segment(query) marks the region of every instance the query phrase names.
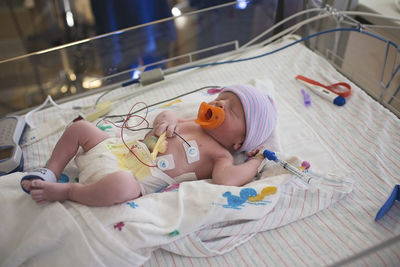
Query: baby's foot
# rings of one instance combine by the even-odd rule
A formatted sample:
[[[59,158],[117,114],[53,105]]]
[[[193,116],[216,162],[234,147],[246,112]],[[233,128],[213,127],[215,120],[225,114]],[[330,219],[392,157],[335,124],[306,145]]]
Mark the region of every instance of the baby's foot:
[[[31,190],[31,184],[33,180],[37,180],[35,179],[28,179],[21,181],[21,185],[25,192],[30,192]]]
[[[22,188],[25,192],[29,194],[32,187],[32,181],[35,180],[39,179],[44,181],[55,182],[56,182],[56,177],[54,173],[50,169],[44,168],[40,168],[33,171],[22,177],[21,181],[20,183]]]
[[[69,191],[72,184],[66,183],[61,183],[47,182],[37,179],[31,181],[31,188],[30,192],[32,197],[37,203],[48,202],[59,201],[63,201],[68,199]]]

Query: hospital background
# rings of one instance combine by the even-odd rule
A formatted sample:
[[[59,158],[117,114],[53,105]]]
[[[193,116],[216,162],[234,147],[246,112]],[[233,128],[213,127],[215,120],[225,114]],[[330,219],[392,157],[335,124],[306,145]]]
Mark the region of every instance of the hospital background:
[[[72,99],[80,95],[88,94],[136,76],[141,72],[137,68],[146,64],[146,70],[157,67],[168,68],[184,63],[187,59],[181,56],[190,53],[192,58],[199,59],[227,51],[236,45],[241,46],[274,24],[313,4],[330,4],[339,10],[355,10],[372,12],[390,17],[400,15],[394,0],[324,1],[274,0],[235,1],[223,0],[213,1],[191,0],[117,0],[80,0],[6,0],[0,2],[0,81],[0,116],[23,113],[41,104],[49,94],[58,103]],[[377,53],[385,48],[372,40],[368,40],[367,52],[360,56],[357,51],[349,51],[347,47],[356,47],[358,42],[364,43],[363,37],[351,36],[340,41],[338,54],[341,58],[338,64],[363,86],[375,88],[369,85],[379,82],[381,72],[376,61],[384,60]],[[398,81],[399,77],[383,95],[380,89],[376,89],[376,97],[396,110],[400,110]],[[387,29],[378,29],[379,33],[398,43],[400,39],[399,31]],[[355,18],[362,23],[372,24],[381,22],[359,16]],[[297,22],[292,21],[275,29],[271,34],[275,34]],[[164,20],[172,17],[176,18],[155,25],[150,23]],[[357,77],[357,73],[369,73],[368,78]],[[387,20],[388,25],[399,26],[397,21]],[[395,52],[389,51],[389,61],[394,60]],[[206,9],[210,10],[200,13],[195,12]],[[139,28],[141,24],[148,25]]]
[[[0,6],[0,138],[0,211],[7,216],[0,216],[0,266],[7,266],[75,266],[142,266],[146,267],[265,266],[400,266],[400,31],[399,0],[376,1],[372,0],[300,0],[270,1],[132,0],[2,0]],[[276,105],[278,122],[271,135],[262,146],[265,165],[254,180],[242,187],[217,185],[205,180],[187,181],[166,186],[159,192],[110,207],[91,207],[68,201],[39,205],[21,189],[20,181],[26,173],[45,166],[56,144],[66,128],[74,121],[85,119],[123,143],[124,136],[144,135],[157,115],[166,110],[179,113],[179,117],[194,118],[198,113],[200,101],[210,102],[222,88],[236,84],[249,84],[269,95]],[[76,162],[71,160],[57,182],[78,183],[82,177]],[[245,154],[237,154],[236,161],[246,160]],[[104,175],[104,165],[95,170]],[[334,84],[342,84],[340,93]]]

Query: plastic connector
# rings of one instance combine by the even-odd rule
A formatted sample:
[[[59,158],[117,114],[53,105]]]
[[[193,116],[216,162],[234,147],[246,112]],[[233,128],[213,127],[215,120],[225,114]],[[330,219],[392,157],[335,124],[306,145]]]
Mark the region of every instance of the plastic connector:
[[[90,122],[92,122],[98,118],[105,115],[112,110],[112,103],[109,101],[104,101],[106,102],[102,102],[90,108],[83,110],[80,114],[81,117],[86,120]]]
[[[266,158],[271,161],[277,161],[277,157],[275,153],[275,152],[270,151],[268,150],[264,150],[263,155]]]
[[[140,76],[139,81],[142,86],[147,85],[160,81],[164,80],[164,75],[162,70],[160,69],[162,68],[157,68],[141,73]]]

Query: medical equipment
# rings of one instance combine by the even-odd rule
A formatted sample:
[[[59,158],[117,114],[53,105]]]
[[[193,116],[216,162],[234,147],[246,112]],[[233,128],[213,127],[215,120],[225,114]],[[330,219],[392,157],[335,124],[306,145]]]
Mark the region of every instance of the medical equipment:
[[[265,158],[269,160],[277,163],[285,169],[296,176],[302,179],[305,183],[310,185],[312,190],[320,189],[327,191],[333,191],[343,193],[348,193],[352,191],[353,187],[353,183],[351,180],[345,179],[338,177],[332,178],[328,178],[318,175],[312,173],[307,170],[309,167],[309,163],[307,168],[303,167],[298,168],[286,161],[278,158],[275,152],[268,150],[264,150],[262,153]]]
[[[274,161],[280,164],[282,167],[290,172],[300,178],[305,182],[309,184],[314,184],[314,180],[315,181],[310,175],[305,172],[304,172],[287,162],[278,158],[274,152],[268,150],[264,150],[263,152],[263,156],[269,160]]]
[[[68,124],[65,120],[61,115],[59,115],[52,119],[45,122],[41,123],[40,127],[30,128],[29,126],[29,130],[25,132],[20,141],[20,146],[22,147],[26,147],[47,137],[64,129]],[[27,126],[28,128],[28,123]]]
[[[24,132],[26,124],[24,119],[20,116],[8,116],[0,119],[0,176],[13,172],[23,170],[24,161],[22,149],[19,145],[20,140]]]
[[[376,213],[375,221],[377,221],[383,217],[392,207],[395,203],[396,201],[400,201],[400,185],[398,184],[396,185],[395,185],[392,192],[388,198],[379,210],[377,214]]]
[[[175,168],[175,164],[174,159],[172,155],[173,154],[168,154],[156,158],[157,166],[160,170],[164,171],[173,169]]]
[[[335,94],[344,98],[350,96],[351,92],[351,87],[349,83],[343,82],[336,83],[329,85],[325,85],[319,82],[306,77],[302,75],[297,75],[295,78],[300,81],[307,85],[311,85],[329,90],[331,92],[335,93]]]
[[[313,85],[308,84],[307,87],[312,90],[311,91],[325,99],[329,101],[338,106],[343,106],[346,102],[345,98],[336,94],[324,88],[323,88]]]
[[[150,157],[153,161],[156,158],[158,153],[165,153],[167,149],[168,143],[166,140],[166,131],[159,136],[157,141],[153,149],[152,150]]]
[[[311,104],[311,98],[309,94],[303,89],[301,89],[301,91],[303,95],[303,101],[305,106],[309,107]]]
[[[199,160],[200,160],[200,155],[197,143],[195,140],[191,140],[186,143],[182,143],[184,148],[188,163],[190,164]]]
[[[90,122],[92,122],[101,117],[102,117],[108,113],[112,110],[112,105],[111,101],[105,101],[90,107],[86,107],[81,110],[80,109],[79,115],[84,119]]]
[[[223,122],[225,118],[225,114],[223,109],[219,107],[216,107],[212,105],[210,105],[204,102],[202,102],[199,108],[198,113],[197,119],[195,119],[195,122],[201,126],[206,129],[214,129],[220,126]]]
[[[297,78],[296,79],[300,81],[304,84],[316,94],[329,101],[338,106],[342,106],[346,103],[346,99],[344,97],[337,94],[331,91],[324,87],[311,83],[306,82],[301,78],[303,77],[299,75],[295,77]]]

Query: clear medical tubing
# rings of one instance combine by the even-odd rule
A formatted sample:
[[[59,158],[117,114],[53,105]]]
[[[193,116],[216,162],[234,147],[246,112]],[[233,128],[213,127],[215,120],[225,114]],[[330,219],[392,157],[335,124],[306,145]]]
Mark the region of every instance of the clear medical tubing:
[[[289,163],[286,161],[279,159],[274,152],[268,150],[264,150],[263,155],[267,159],[275,162],[282,166],[285,169],[291,173],[302,179],[303,181],[311,186],[311,190],[319,189],[324,191],[328,191],[340,193],[348,193],[352,191],[353,185],[353,181],[349,179],[342,177],[327,175],[322,176],[315,173],[309,172],[305,172]]]

